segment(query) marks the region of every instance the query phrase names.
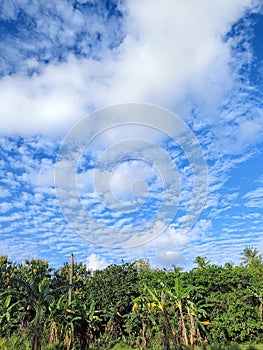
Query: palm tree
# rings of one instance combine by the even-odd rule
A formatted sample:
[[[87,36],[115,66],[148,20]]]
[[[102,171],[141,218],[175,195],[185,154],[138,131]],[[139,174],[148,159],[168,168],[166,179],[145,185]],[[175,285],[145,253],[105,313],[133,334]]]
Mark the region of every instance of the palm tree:
[[[259,253],[258,249],[251,247],[246,247],[241,254],[241,259],[242,263],[241,264],[246,266],[250,266],[255,264],[256,263],[261,261],[261,256]]]
[[[202,269],[203,268],[207,267],[209,265],[209,261],[206,261],[207,257],[205,257],[197,256],[194,261],[195,264],[197,264],[198,268]]]
[[[179,276],[183,270],[183,267],[173,265],[173,272],[175,276]]]

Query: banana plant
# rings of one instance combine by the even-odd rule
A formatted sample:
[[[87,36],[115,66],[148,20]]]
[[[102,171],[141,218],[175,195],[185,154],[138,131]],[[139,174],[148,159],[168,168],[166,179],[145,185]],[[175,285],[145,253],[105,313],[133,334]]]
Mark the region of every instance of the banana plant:
[[[98,330],[98,324],[101,320],[101,319],[99,315],[101,312],[95,309],[95,301],[93,300],[88,304],[82,302],[84,301],[75,298],[74,303],[74,308],[75,312],[80,318],[78,322],[79,328],[78,332],[78,336],[80,340],[80,344],[81,348],[86,349],[87,346],[92,342],[94,333]]]
[[[190,286],[184,289],[180,278],[176,278],[175,281],[173,290],[166,288],[167,295],[169,295],[173,303],[175,309],[178,310],[179,314],[179,331],[182,342],[185,346],[189,346],[189,342],[185,320],[185,306],[188,302],[189,294],[192,290],[193,288]]]
[[[8,295],[6,298],[4,303],[0,310],[0,324],[2,323],[5,318],[9,322],[11,318],[11,311],[15,306],[18,302],[14,303],[15,304],[10,305],[12,297],[11,295]]]
[[[5,300],[3,304],[0,308],[0,326],[2,329],[3,332],[5,329],[6,324],[8,324],[13,321],[13,312],[19,303],[18,301],[12,303],[12,295],[8,294],[10,295],[7,295]],[[18,311],[22,311],[23,310],[22,306],[21,308],[18,308]],[[8,328],[9,330],[10,328],[10,324]]]
[[[207,316],[207,314],[205,308],[211,306],[210,304],[200,305],[200,303],[195,303],[191,300],[188,299],[188,300],[185,306],[187,313],[188,317],[189,329],[189,336],[191,348],[192,347],[196,345],[200,342],[201,342],[201,338],[200,329],[202,329],[203,333],[206,333],[206,329],[205,329],[204,325],[208,325],[211,323],[207,320],[203,321],[200,320]]]
[[[50,330],[51,328],[50,335],[52,335],[50,342],[56,341],[63,342],[68,350],[71,349],[75,341],[78,340],[78,350],[85,349],[91,343],[93,331],[96,329],[96,325],[100,320],[97,309],[95,311],[95,302],[93,301],[88,305],[81,300],[76,298],[68,305],[66,296],[62,296],[58,301],[50,306]]]
[[[140,336],[133,339],[136,343],[136,346],[140,348],[146,348],[148,341],[148,333],[154,329],[158,328],[158,321],[160,312],[160,308],[156,302],[154,302],[147,291],[147,286],[144,286],[142,293],[137,297],[133,299],[132,306],[132,312],[125,316],[127,320],[126,326],[130,333],[133,334],[135,329],[135,334],[137,334],[137,329],[139,328]]]
[[[43,322],[44,317],[48,307],[54,299],[54,295],[55,291],[50,288],[50,280],[44,279],[38,283],[33,273],[29,283],[21,279],[17,278],[12,278],[12,281],[20,285],[22,290],[17,290],[10,292],[13,294],[18,295],[23,298],[34,311],[35,315],[32,321],[33,325],[32,350],[41,350],[41,334]]]
[[[46,325],[48,329],[49,333],[49,338],[48,342],[50,343],[54,343],[62,341],[62,331],[60,323],[60,319],[65,309],[65,305],[67,305],[67,295],[61,295],[59,299],[57,300],[53,300],[53,301],[48,307],[49,313],[49,317]]]
[[[175,330],[168,313],[167,311],[166,302],[166,295],[165,286],[162,282],[161,285],[162,289],[160,293],[158,293],[156,289],[150,289],[149,287],[145,286],[145,288],[149,295],[151,300],[150,305],[154,305],[160,310],[162,318],[162,325],[163,331],[164,345],[165,349],[169,350],[170,348],[170,335],[172,336],[172,340],[176,348],[179,344],[179,341]]]

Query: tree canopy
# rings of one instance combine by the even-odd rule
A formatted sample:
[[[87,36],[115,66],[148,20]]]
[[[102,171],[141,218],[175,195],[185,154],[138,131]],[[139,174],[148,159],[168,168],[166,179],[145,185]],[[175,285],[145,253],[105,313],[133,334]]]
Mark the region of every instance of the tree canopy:
[[[66,263],[58,269],[50,268],[47,261],[32,259],[19,264],[10,260],[7,256],[0,256],[0,343],[15,338],[16,344],[14,348],[18,349],[18,342],[31,343],[31,350],[50,349],[82,350],[89,349],[111,349],[121,342],[132,349],[168,349],[204,347],[215,342],[223,343],[234,342],[245,343],[251,341],[261,341],[263,330],[263,263],[257,249],[248,247],[241,254],[240,264],[227,263],[223,267],[208,262],[207,258],[198,256],[193,262],[198,266],[185,273],[180,267],[172,270],[151,268],[148,260],[140,259],[132,263],[123,263],[119,265],[111,265],[102,270],[91,271],[87,270],[85,264],[75,262],[74,267],[72,291],[72,301],[68,305],[68,294],[69,286],[68,279],[70,266]],[[13,346],[8,343],[8,350]]]

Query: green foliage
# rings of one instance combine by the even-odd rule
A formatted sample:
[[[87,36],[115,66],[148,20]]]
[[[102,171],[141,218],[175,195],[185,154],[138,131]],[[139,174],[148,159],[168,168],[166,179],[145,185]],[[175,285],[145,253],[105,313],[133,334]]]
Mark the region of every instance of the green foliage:
[[[247,350],[257,350],[258,348],[250,344],[246,349]]]
[[[246,247],[241,254],[241,260],[243,265],[248,266],[258,265],[262,262],[261,260],[262,258],[260,254],[259,253],[258,249],[251,247]]]
[[[208,258],[205,257],[197,256],[194,261],[195,264],[197,264],[198,268],[202,268],[200,269],[207,267],[209,264],[209,262],[205,260]]]
[[[0,349],[3,350],[29,350],[31,349],[29,341],[26,340],[24,336],[22,336],[22,337],[15,334],[7,338],[0,338]]]
[[[117,344],[112,348],[110,349],[113,350],[132,350],[135,348],[132,348],[132,347],[128,345],[123,342]]]
[[[65,345],[64,344],[58,343],[57,342],[55,343],[49,344],[45,346],[44,346],[43,350],[63,350],[65,349]]]
[[[129,264],[111,265],[103,270],[91,272],[81,263],[74,263],[72,303],[68,306],[68,291],[69,265],[65,264],[59,270],[51,269],[46,261],[32,259],[20,264],[13,263],[7,256],[0,257],[0,349],[31,349],[30,342],[38,350],[42,342],[41,350],[134,349],[183,349],[194,348],[203,349],[254,350],[252,346],[236,344],[260,343],[263,336],[263,264],[257,249],[247,248],[241,254],[242,264],[238,266],[230,263],[220,267],[207,262],[205,257],[197,257],[195,261],[199,267],[183,273],[181,268],[176,268],[172,271],[151,269],[148,261],[141,259]],[[254,349],[260,349],[259,344]]]

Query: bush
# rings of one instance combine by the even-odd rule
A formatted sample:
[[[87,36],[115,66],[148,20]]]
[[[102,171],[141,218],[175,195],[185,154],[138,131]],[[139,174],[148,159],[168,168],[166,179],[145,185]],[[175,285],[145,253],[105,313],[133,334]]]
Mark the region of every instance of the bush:
[[[246,350],[257,350],[257,347],[254,346],[250,344],[247,348]]]
[[[18,336],[14,334],[9,339],[5,338],[1,338],[0,341],[0,349],[3,350],[30,350],[30,342],[20,335],[21,336]]]
[[[133,350],[135,349],[131,347],[123,342],[120,343],[115,345],[111,350]]]
[[[64,344],[56,343],[51,343],[53,344],[49,344],[43,347],[42,345],[42,349],[44,350],[63,350],[65,349],[65,345]]]
[[[227,344],[219,343],[214,343],[210,345],[208,349],[211,350],[241,350],[241,349],[240,345],[234,342],[232,343]]]

